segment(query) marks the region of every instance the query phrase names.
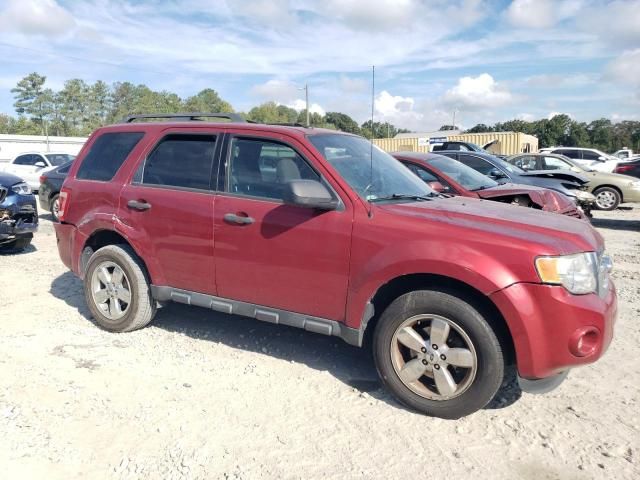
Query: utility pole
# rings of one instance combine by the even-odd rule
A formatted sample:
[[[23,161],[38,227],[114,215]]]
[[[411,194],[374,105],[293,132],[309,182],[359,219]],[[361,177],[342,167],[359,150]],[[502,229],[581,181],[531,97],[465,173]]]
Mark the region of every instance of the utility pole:
[[[456,129],[455,128],[455,119],[457,111],[457,109],[454,109],[453,111],[453,115],[452,130]]]
[[[309,84],[305,83],[305,86],[298,89],[299,90],[304,90],[305,92],[306,116],[306,127],[310,127],[310,119],[309,104],[308,89],[308,85]]]

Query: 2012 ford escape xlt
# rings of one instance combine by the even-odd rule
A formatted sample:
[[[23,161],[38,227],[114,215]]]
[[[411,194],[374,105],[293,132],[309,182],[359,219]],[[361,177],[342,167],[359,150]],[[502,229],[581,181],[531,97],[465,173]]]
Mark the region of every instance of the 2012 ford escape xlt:
[[[546,391],[561,382],[570,368],[596,361],[611,342],[617,300],[602,237],[589,225],[579,219],[469,198],[439,196],[400,163],[359,136],[321,129],[253,124],[227,113],[231,123],[196,121],[215,114],[176,114],[162,122],[138,122],[139,115],[93,133],[74,163],[60,193],[59,224],[54,225],[62,261],[84,280],[85,299],[96,322],[108,331],[123,332],[141,328],[152,320],[158,306],[171,300],[338,337],[358,347],[371,338],[376,366],[384,386],[407,406],[430,415],[451,418],[467,415],[486,405],[498,391],[508,366],[516,366],[523,390]]]

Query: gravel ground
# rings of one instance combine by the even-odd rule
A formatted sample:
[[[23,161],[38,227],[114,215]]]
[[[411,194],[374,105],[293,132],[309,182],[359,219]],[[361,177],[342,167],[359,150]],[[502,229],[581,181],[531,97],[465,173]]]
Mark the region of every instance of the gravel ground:
[[[574,370],[560,388],[545,396],[522,395],[510,385],[490,407],[457,422],[430,418],[407,411],[380,389],[368,353],[332,338],[175,304],[161,310],[151,326],[130,334],[109,334],[94,326],[84,302],[80,281],[67,271],[58,258],[52,225],[45,215],[33,245],[25,253],[0,256],[0,302],[2,342],[0,346],[0,470],[2,478],[95,479],[181,479],[340,478],[469,477],[500,479],[531,479],[640,478],[640,322],[640,209],[597,213],[594,223],[605,236],[609,252],[613,254],[620,307],[614,343],[599,363]]]

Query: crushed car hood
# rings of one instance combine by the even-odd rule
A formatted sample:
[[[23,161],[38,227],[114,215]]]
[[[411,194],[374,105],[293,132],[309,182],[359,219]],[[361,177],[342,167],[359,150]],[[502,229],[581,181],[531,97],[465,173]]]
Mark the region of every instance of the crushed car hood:
[[[588,178],[584,175],[579,174],[564,170],[534,170],[520,173],[519,172],[519,176],[528,177],[551,178],[573,182],[582,185],[588,183]]]
[[[502,197],[508,197],[516,195],[524,195],[528,196],[530,200],[542,210],[556,213],[567,214],[578,217],[580,216],[574,203],[567,197],[555,191],[545,188],[533,186],[527,186],[515,184],[504,184],[482,190],[473,191],[481,198],[486,199],[498,200]]]
[[[603,237],[588,223],[582,220],[563,215],[551,214],[534,209],[493,202],[489,204],[484,201],[466,197],[452,197],[422,202],[398,203],[378,205],[379,209],[391,215],[457,226],[469,236],[470,229],[486,235],[486,242],[494,242],[496,233],[512,241],[522,241],[537,245],[547,254],[567,254],[588,251],[601,251],[604,247]],[[431,229],[427,228],[426,235],[430,235]]]

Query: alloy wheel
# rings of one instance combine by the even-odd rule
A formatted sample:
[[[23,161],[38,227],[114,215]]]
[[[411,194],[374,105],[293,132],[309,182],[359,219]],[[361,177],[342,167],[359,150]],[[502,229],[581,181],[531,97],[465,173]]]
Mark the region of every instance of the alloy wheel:
[[[96,306],[107,319],[115,321],[123,317],[127,312],[131,303],[131,285],[124,270],[118,265],[111,261],[104,261],[97,266],[93,271],[91,279],[91,293],[92,299]]]
[[[476,377],[478,362],[476,351],[470,338],[464,330],[452,320],[438,315],[423,314],[414,316],[404,321],[396,330],[393,336],[390,347],[391,360],[395,372],[404,385],[419,396],[432,400],[448,400],[461,395],[470,387]]]
[[[599,208],[604,209],[608,209],[613,207],[616,203],[617,199],[615,194],[610,191],[606,190],[599,192],[596,196],[596,203]]]

